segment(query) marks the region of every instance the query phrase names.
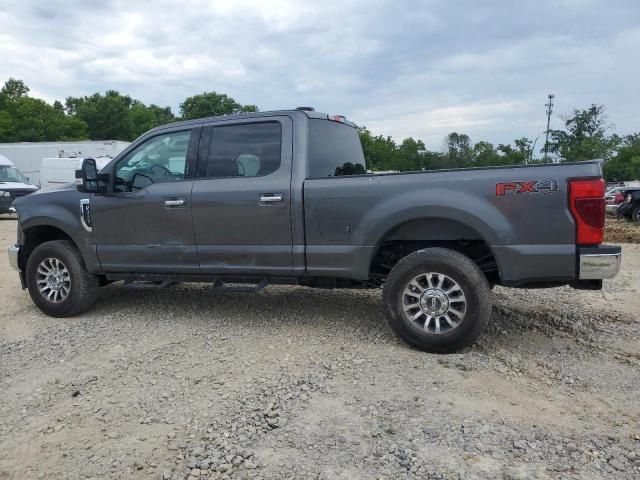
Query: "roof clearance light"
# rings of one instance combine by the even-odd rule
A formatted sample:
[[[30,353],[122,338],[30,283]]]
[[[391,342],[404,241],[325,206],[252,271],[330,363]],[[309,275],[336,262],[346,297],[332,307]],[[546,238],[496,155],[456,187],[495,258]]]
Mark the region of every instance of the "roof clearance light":
[[[340,115],[328,115],[328,119],[332,121],[343,123],[347,120],[346,119],[344,116]]]

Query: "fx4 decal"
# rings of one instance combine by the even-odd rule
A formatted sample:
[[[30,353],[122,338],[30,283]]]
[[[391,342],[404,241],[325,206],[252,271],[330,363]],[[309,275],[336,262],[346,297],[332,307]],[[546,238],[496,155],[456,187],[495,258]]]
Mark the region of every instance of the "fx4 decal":
[[[523,181],[500,183],[496,183],[496,196],[503,196],[515,194],[529,193],[536,194],[534,193],[551,194],[558,191],[558,184],[557,180],[543,180],[539,181]]]

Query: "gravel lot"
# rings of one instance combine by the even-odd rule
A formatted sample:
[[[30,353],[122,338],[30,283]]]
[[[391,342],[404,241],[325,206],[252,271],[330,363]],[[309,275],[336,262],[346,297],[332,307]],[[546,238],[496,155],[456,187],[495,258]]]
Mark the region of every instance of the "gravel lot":
[[[160,291],[130,291],[116,285],[104,288],[95,309],[83,316],[64,320],[45,317],[33,305],[8,263],[3,249],[15,239],[15,219],[0,216],[0,292],[0,479],[148,478],[152,479],[285,478],[433,478],[442,479],[507,478],[640,478],[640,245],[624,244],[624,270],[601,291],[495,289],[495,307],[490,327],[478,344],[458,355],[438,356],[415,351],[399,341],[385,322],[379,291],[319,290],[291,287],[269,287],[261,295],[214,294],[205,285],[187,284]]]

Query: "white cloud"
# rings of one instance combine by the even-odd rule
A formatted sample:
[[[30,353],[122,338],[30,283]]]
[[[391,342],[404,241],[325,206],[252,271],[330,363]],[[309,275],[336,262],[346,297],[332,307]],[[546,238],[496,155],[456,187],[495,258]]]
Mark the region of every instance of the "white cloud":
[[[503,143],[524,135],[534,138],[544,129],[544,104],[548,91],[556,93],[558,114],[594,103],[605,104],[619,134],[639,130],[636,120],[640,99],[636,94],[640,65],[635,60],[640,42],[640,5],[635,2],[580,1],[500,2],[489,4],[438,1],[397,3],[390,0],[328,0],[320,3],[280,0],[194,1],[153,0],[149,2],[61,0],[46,2],[8,0],[0,4],[0,81],[11,76],[24,79],[35,94],[50,100],[116,89],[147,102],[176,107],[187,95],[212,90],[227,93],[243,103],[253,103],[266,110],[312,104],[322,111],[341,113],[381,134],[421,137],[433,148],[439,147],[443,136],[452,130],[468,133],[474,139]]]

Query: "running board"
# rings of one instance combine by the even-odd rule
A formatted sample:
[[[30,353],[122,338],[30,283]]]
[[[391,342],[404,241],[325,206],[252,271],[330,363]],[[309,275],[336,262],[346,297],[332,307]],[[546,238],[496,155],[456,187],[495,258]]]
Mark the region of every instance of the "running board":
[[[262,279],[258,284],[251,286],[242,286],[228,285],[218,278],[212,283],[211,290],[216,292],[231,293],[258,293],[268,286],[269,283],[267,279]]]
[[[144,281],[128,280],[124,280],[124,288],[131,289],[161,289],[176,283],[178,283],[171,280],[155,281]]]
[[[217,293],[258,293],[268,286],[269,282],[266,278],[261,279],[258,283],[248,282],[251,285],[247,285],[240,279],[236,282],[232,278],[229,285],[217,277],[211,280],[211,290]],[[161,289],[180,282],[174,278],[168,278],[155,280],[150,278],[145,279],[139,278],[124,278],[124,287],[128,289]]]

